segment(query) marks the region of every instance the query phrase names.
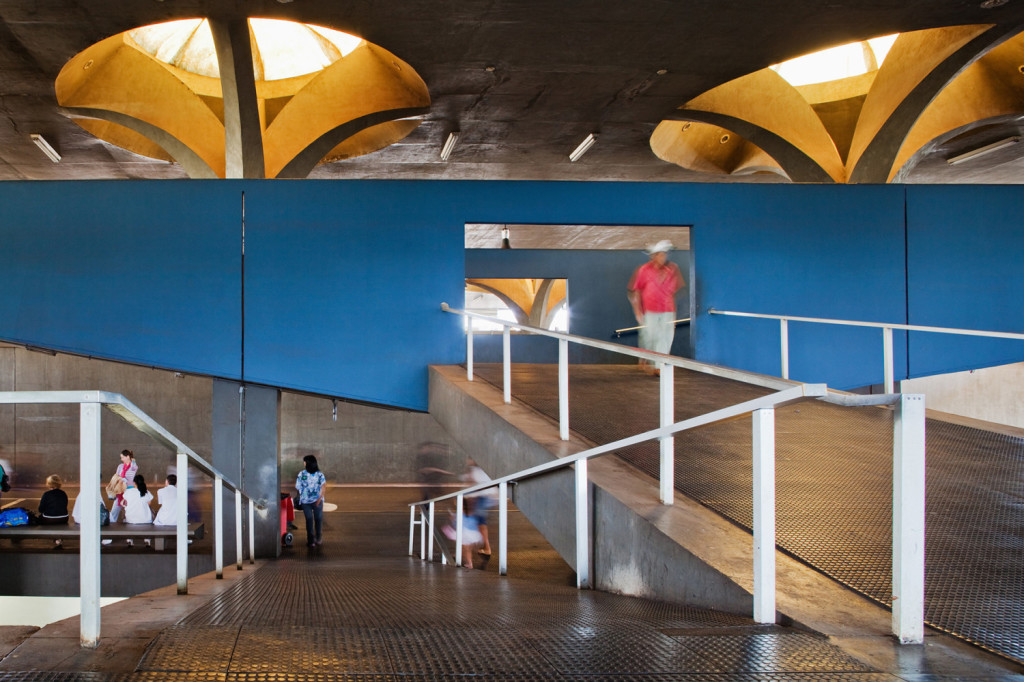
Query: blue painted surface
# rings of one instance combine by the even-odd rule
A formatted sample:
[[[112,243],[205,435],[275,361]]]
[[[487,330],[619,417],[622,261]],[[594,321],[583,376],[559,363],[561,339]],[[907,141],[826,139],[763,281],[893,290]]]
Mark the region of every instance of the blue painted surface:
[[[438,207],[424,211],[432,194],[424,184],[386,183],[375,185],[371,194],[364,183],[293,182],[250,183],[246,192],[245,374],[248,381],[417,409],[427,408],[427,365],[456,363],[464,359],[464,344],[457,318],[439,310],[442,300],[458,300],[464,290],[464,224]]]
[[[908,189],[908,272],[911,324],[1019,333],[1024,332],[1024,235],[1021,212],[1023,193],[1018,186],[964,186],[942,187],[915,186]],[[912,331],[910,341],[911,360],[910,377],[917,377],[942,372],[959,371],[1020,361],[1024,355],[1024,340],[989,340]]]
[[[695,221],[692,242],[698,275],[698,359],[777,376],[781,368],[779,322],[708,316],[708,308],[771,314],[901,323],[906,320],[903,188],[888,186],[817,186],[743,187],[731,197],[723,197],[703,220]],[[881,331],[791,323],[790,330],[790,377],[801,381],[826,382],[835,388],[851,388],[880,382],[883,374]],[[894,361],[898,377],[906,372],[906,346],[897,344]]]
[[[235,378],[239,376],[240,303],[239,294],[240,269],[239,194],[226,183],[98,182],[8,182],[0,184],[0,338],[59,350],[187,371]]]
[[[495,260],[463,251],[464,223],[693,225],[692,244],[697,273],[694,335],[697,359],[772,374],[779,372],[778,323],[707,315],[708,307],[767,313],[1015,330],[1024,329],[1017,261],[1024,242],[1017,224],[1024,187],[795,186],[510,182],[124,181],[118,182],[0,182],[0,338],[89,355],[238,379],[242,369],[241,196],[246,198],[244,379],[248,381],[417,409],[426,407],[426,364],[461,362],[465,351],[459,318],[439,311],[441,301],[461,303],[465,273],[491,277],[528,264],[569,273],[571,305],[588,311],[572,331],[604,339],[628,316],[622,272],[573,287],[602,255],[514,255]],[[790,330],[792,377],[845,389],[881,381],[881,332],[794,324]],[[1021,345],[974,340],[921,339],[897,337],[896,378],[1024,359]]]
[[[647,261],[648,257],[641,251],[535,250],[474,249],[466,251],[466,278],[521,278],[526,277],[567,279],[570,316],[570,333],[595,339],[635,347],[638,339],[635,332],[616,339],[613,330],[637,325],[626,295],[626,286],[635,268]],[[529,335],[513,335],[511,342],[513,362],[558,362],[557,340]],[[604,363],[633,364],[636,360],[612,352],[571,344],[569,348],[571,363]],[[478,334],[474,336],[474,360],[480,362],[500,362],[502,358],[502,338],[499,334]],[[686,357],[690,356],[689,327],[679,326],[671,353]],[[672,253],[672,258],[680,267],[688,280],[689,251]],[[676,300],[680,317],[687,317],[689,313],[688,292],[685,288]]]

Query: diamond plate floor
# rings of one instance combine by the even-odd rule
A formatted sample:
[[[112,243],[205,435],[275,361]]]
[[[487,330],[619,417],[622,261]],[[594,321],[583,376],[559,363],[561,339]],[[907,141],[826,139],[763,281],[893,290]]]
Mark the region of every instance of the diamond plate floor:
[[[574,588],[568,566],[516,510],[509,514],[510,577],[499,577],[491,564],[485,571],[462,569],[407,557],[407,502],[417,499],[415,489],[358,489],[334,487],[329,494],[340,510],[325,514],[324,546],[316,550],[301,546],[285,549],[282,557],[232,575],[231,580],[160,631],[128,669],[107,667],[103,658],[116,656],[117,643],[89,655],[78,648],[77,630],[69,627],[70,647],[57,652],[55,634],[37,633],[54,653],[17,659],[35,669],[0,669],[1,682],[328,682],[515,681],[622,682],[831,681],[866,682],[964,679],[964,672],[979,671],[987,680],[1018,680],[1022,677],[970,658],[927,659],[929,647],[922,648],[907,669],[889,657],[901,649],[883,637],[877,664],[868,664],[814,633],[780,626],[760,626],[741,616]],[[167,603],[140,596],[145,609],[161,609],[180,598],[168,589]],[[104,612],[106,629],[121,603]]]
[[[927,428],[926,621],[932,626],[1019,662],[1024,660],[1024,459],[1024,439],[928,419]],[[806,402],[777,410],[777,541],[780,549],[882,604],[891,605],[891,539],[892,411],[878,408],[842,408],[818,402]],[[739,420],[676,435],[676,489],[746,528],[751,528],[751,421]],[[658,379],[644,375],[634,366],[571,366],[570,428],[598,445],[658,427]],[[677,368],[675,373],[676,421],[770,393],[767,389]],[[558,417],[557,365],[513,365],[511,381],[514,397],[556,421]],[[619,455],[653,477],[658,475],[658,444],[650,443],[622,450]],[[477,377],[501,387],[501,364],[474,365]]]
[[[153,641],[130,680],[159,678],[141,676],[195,674],[200,678],[259,682],[275,680],[516,680],[702,680],[747,679],[896,680],[870,668],[818,636],[781,627],[761,627],[742,617],[590,591],[577,591],[564,576],[549,571],[541,578],[500,578],[492,571],[462,569],[400,557],[367,556],[368,542],[361,556],[352,554],[361,543],[345,539],[344,517],[330,515],[322,549],[293,548],[282,560],[270,562],[161,634]],[[526,544],[509,549],[516,566],[538,550]],[[392,514],[391,545],[406,521],[406,514]],[[347,517],[360,525],[381,523],[364,517]],[[370,528],[354,529],[365,539]],[[387,536],[384,525],[379,525],[382,540]],[[510,537],[523,537],[522,527]]]

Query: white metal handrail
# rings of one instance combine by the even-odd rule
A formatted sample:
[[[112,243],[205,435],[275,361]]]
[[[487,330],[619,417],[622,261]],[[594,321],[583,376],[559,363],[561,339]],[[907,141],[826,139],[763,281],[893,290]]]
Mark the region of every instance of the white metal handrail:
[[[515,329],[557,339],[559,344],[558,363],[559,403],[559,433],[561,440],[569,440],[569,373],[568,346],[570,342],[648,361],[658,367],[660,372],[659,393],[660,427],[670,426],[674,420],[674,368],[678,367],[753,384],[778,391],[792,387],[796,382],[698,362],[685,358],[655,352],[615,343],[593,339],[516,323],[467,311],[453,309],[446,303],[441,303],[442,311],[499,324],[503,330],[503,395],[505,404],[511,404],[511,329]],[[674,503],[673,479],[665,473],[674,470],[674,439],[670,434],[660,439],[659,467],[661,471],[660,501],[668,506]],[[474,334],[470,323],[467,330],[467,352],[466,356],[467,380],[473,381],[473,354]]]
[[[561,439],[568,440],[568,342],[573,342],[655,362],[661,370],[660,393],[660,428],[540,465],[466,489],[410,505],[409,555],[414,554],[415,526],[420,525],[420,554],[423,559],[433,560],[435,503],[456,498],[456,563],[462,563],[462,504],[465,495],[498,486],[499,492],[499,574],[507,572],[507,484],[571,465],[575,467],[576,544],[577,582],[580,587],[592,586],[589,570],[590,533],[587,517],[587,464],[590,458],[641,442],[658,438],[661,444],[659,496],[663,504],[671,504],[674,497],[674,433],[753,413],[754,483],[754,619],[767,624],[775,622],[775,540],[774,409],[781,404],[811,398],[846,406],[892,405],[894,409],[893,556],[893,631],[902,642],[923,642],[924,590],[924,397],[914,395],[859,396],[829,392],[824,384],[806,385],[572,335],[451,309],[447,304],[442,304],[443,311],[486,320],[503,326],[503,379],[504,403],[511,403],[511,370],[510,331],[512,327],[559,340],[559,423]],[[674,424],[673,368],[677,366],[777,389],[777,393]],[[467,380],[473,381],[473,333],[471,324],[467,332]]]
[[[956,328],[833,319],[718,310],[710,308],[708,314],[780,320],[781,378],[789,379],[789,359],[788,322],[792,321],[834,325],[879,328],[883,330],[883,381],[886,393],[895,393],[892,330],[898,330],[1010,339],[1024,340],[1024,333],[1004,332]]]
[[[213,477],[216,573],[218,578],[223,577],[223,525],[222,492],[224,486],[235,492],[236,524],[236,563],[238,570],[242,570],[241,499],[247,497],[249,504],[249,559],[253,561],[253,530],[255,507],[266,508],[266,501],[257,502],[175,436],[120,394],[101,391],[0,391],[0,404],[80,404],[80,479],[82,483],[79,502],[81,509],[95,509],[102,503],[98,487],[87,482],[101,480],[100,464],[101,444],[101,406],[106,408],[160,444],[176,452],[177,479],[176,557],[177,593],[187,595],[188,563],[188,464]],[[97,648],[100,637],[100,610],[101,562],[99,517],[95,514],[84,513],[80,526],[80,576],[81,624],[80,637],[82,648]]]

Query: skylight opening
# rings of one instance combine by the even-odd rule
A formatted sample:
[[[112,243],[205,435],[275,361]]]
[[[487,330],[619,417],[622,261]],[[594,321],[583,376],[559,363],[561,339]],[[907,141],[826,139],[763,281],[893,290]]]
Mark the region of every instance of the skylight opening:
[[[262,73],[257,69],[257,79],[269,81],[291,78],[317,72],[351,53],[363,42],[361,38],[325,27],[280,20],[251,18],[249,22],[262,67]],[[197,75],[219,78],[219,65],[209,25],[206,19],[187,19],[137,28],[128,32],[129,37],[145,52],[163,62]]]
[[[769,67],[795,87],[806,85],[830,82],[864,74],[878,70],[899,34],[894,34],[865,41],[860,41],[831,48],[783,62]]]

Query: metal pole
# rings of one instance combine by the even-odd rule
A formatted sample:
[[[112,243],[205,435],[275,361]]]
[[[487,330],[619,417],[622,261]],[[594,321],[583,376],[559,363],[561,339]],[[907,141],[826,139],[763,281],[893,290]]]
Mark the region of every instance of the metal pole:
[[[428,561],[433,561],[434,552],[435,504],[432,500],[428,505],[429,511],[429,521],[430,529],[428,543]]]
[[[893,329],[890,327],[883,327],[884,378],[885,392],[891,394],[895,392],[894,381],[893,342]]]
[[[80,493],[81,523],[80,536],[80,644],[82,648],[95,649],[99,646],[101,625],[100,605],[101,589],[101,540],[98,507],[102,504],[96,482],[101,480],[100,467],[101,441],[101,405],[97,403],[81,403],[80,408],[80,479],[82,483]]]
[[[670,435],[660,439],[660,497],[662,504],[672,505],[674,501],[674,437]],[[666,363],[660,363],[660,427],[671,426],[674,422],[674,367]]]
[[[503,326],[503,376],[504,404],[511,404],[511,360],[510,337],[510,326]]]
[[[249,561],[251,565],[254,564],[254,553],[255,539],[254,520],[255,522],[254,513],[254,502],[251,498],[248,500],[249,520]]]
[[[427,537],[426,518],[426,511],[421,504],[419,507],[420,513],[420,556],[421,560],[426,560],[427,548],[426,535]]]
[[[499,518],[498,569],[499,575],[507,575],[508,514],[507,485],[507,481],[503,481],[499,483]]]
[[[468,319],[467,344],[467,381],[473,381],[473,362],[474,340],[473,335],[472,320]]]
[[[568,354],[568,340],[564,339],[558,339],[559,357],[558,381],[559,387],[559,431],[561,440],[566,441],[569,439],[569,377]]]
[[[788,320],[784,318],[780,320],[780,334],[781,356],[781,378],[785,379],[789,379],[788,326]]]
[[[224,542],[223,523],[223,484],[221,476],[215,476],[214,481],[214,498],[213,502],[214,506],[215,544],[215,561],[216,579],[223,579],[223,546]]]
[[[176,558],[177,592],[180,596],[188,593],[188,506],[189,484],[188,454],[179,452],[176,456],[177,495],[176,508]]]
[[[455,559],[455,566],[462,566],[463,527],[464,495],[457,495],[456,522],[456,536]]]
[[[765,408],[753,411],[753,524],[754,546],[754,619],[757,623],[774,624],[776,619],[775,524],[775,408]]]
[[[588,484],[588,462],[585,458],[575,462],[575,505],[576,537],[576,563],[577,585],[578,589],[586,589],[592,587],[590,572],[590,542]]]
[[[410,514],[409,537],[409,550],[408,552],[409,556],[414,556],[414,537],[416,521],[415,523],[416,506],[410,506]]]
[[[926,436],[924,395],[904,394],[894,407],[893,490],[893,587],[892,632],[903,643],[922,643],[924,635],[925,509],[925,484]]]
[[[236,551],[236,567],[239,571],[243,570],[243,530],[242,526],[243,522],[242,513],[242,493],[236,489],[235,492],[235,507]]]

